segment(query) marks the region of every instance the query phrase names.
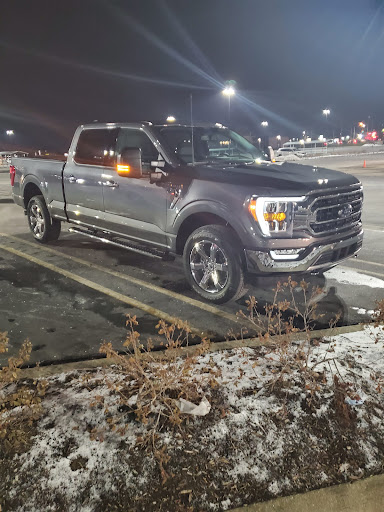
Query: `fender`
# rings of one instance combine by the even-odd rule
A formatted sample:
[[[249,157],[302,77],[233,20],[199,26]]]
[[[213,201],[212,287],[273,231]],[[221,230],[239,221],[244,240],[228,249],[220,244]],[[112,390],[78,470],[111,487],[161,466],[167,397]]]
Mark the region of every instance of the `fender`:
[[[221,218],[235,230],[243,244],[246,245],[249,240],[249,235],[247,232],[247,227],[243,225],[240,221],[241,216],[234,212],[230,212],[226,205],[214,200],[196,200],[186,205],[179,211],[174,219],[172,226],[172,232],[176,237],[183,222],[189,217],[198,213],[207,213],[212,214]]]
[[[24,193],[25,189],[28,184],[32,183],[38,187],[41,191],[42,195],[43,195],[46,202],[48,205],[48,188],[47,183],[39,180],[35,175],[31,174],[23,175],[23,168],[18,168],[19,172],[21,173],[20,188],[20,194],[24,199]]]

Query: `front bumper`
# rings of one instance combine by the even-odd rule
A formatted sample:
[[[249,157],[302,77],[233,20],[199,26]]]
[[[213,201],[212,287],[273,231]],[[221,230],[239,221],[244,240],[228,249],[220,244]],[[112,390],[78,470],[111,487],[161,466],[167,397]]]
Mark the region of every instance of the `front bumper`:
[[[253,250],[245,250],[245,255],[248,271],[261,274],[272,273],[311,272],[329,268],[348,258],[357,254],[362,247],[363,237],[363,229],[359,233],[337,242],[321,245],[314,245],[303,249],[298,259],[285,260],[273,258],[274,251],[268,250],[261,251]]]

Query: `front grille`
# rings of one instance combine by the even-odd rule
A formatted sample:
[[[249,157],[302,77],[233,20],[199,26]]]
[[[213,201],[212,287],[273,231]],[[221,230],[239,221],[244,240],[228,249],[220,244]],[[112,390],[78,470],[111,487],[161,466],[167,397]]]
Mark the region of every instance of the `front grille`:
[[[349,230],[359,225],[361,221],[361,217],[363,200],[363,194],[362,187],[359,185],[350,190],[343,190],[316,197],[309,206],[309,227],[311,232],[315,235],[333,234]]]
[[[362,246],[362,240],[351,245],[331,251],[329,251],[320,256],[320,258],[312,265],[314,266],[330,264],[335,263],[339,261],[349,257],[356,253]]]

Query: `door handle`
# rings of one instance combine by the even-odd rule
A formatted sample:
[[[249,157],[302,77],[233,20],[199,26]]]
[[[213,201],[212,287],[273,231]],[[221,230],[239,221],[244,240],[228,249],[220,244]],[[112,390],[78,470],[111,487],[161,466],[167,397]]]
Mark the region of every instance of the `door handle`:
[[[75,183],[77,180],[78,179],[74,176],[72,175],[71,174],[68,178],[69,183]]]
[[[109,181],[109,180],[105,182],[102,182],[103,185],[109,187],[114,188],[118,188],[119,186],[119,184],[118,183],[114,181]]]

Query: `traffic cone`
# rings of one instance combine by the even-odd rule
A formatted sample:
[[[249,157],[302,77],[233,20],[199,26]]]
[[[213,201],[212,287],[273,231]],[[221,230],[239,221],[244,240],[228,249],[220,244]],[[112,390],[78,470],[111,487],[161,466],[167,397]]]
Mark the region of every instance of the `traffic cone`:
[[[363,167],[364,168],[366,168],[366,160],[364,160]]]

